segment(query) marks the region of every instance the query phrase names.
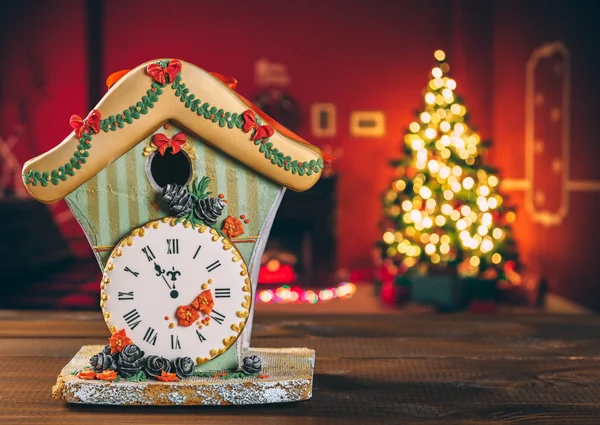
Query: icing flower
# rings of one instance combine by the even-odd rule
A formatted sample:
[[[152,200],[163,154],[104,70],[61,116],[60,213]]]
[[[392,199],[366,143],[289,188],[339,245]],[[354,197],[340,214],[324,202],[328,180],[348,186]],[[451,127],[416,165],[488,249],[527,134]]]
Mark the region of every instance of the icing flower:
[[[179,377],[174,373],[168,373],[163,370],[162,369],[161,375],[157,376],[155,376],[155,378],[163,382],[174,382],[179,381]]]
[[[193,301],[192,306],[197,310],[207,315],[211,313],[214,306],[214,301],[210,290],[205,290]]]
[[[234,238],[244,234],[244,227],[241,221],[235,217],[229,215],[223,222],[222,230],[225,235],[229,238]]]
[[[81,379],[92,380],[95,378],[96,374],[94,370],[90,369],[86,369],[81,371],[77,374],[77,377]]]
[[[242,129],[246,133],[247,133],[254,129],[254,133],[250,139],[255,140],[266,139],[270,137],[274,134],[274,130],[271,126],[267,125],[261,125],[258,121],[255,113],[251,110],[246,110],[242,115],[244,122]]]
[[[187,327],[192,325],[200,316],[198,312],[190,306],[179,306],[176,312],[176,316],[179,320],[179,325]]]
[[[113,381],[117,379],[117,373],[113,370],[106,370],[102,372],[95,375],[96,379],[108,381]]]
[[[175,359],[172,363],[172,369],[179,378],[183,378],[191,376],[193,374],[195,363],[190,357],[181,357]]]
[[[118,352],[120,353],[124,347],[134,343],[126,334],[125,329],[122,330],[115,332],[109,339],[110,346],[111,350],[111,355]]]
[[[145,372],[148,376],[157,377],[166,371],[166,372],[170,372],[172,368],[171,362],[166,358],[154,355],[152,355],[147,357],[145,366],[144,367]]]
[[[123,349],[121,353],[117,355],[115,366],[121,376],[127,378],[136,375],[141,370],[145,363],[144,356],[145,353],[137,346],[133,344],[130,344]]]

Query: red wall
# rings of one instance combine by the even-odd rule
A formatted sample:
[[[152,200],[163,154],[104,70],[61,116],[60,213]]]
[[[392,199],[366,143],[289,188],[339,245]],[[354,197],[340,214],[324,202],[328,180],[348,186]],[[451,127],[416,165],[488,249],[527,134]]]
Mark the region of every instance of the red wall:
[[[545,41],[564,40],[572,50],[573,69],[572,178],[597,180],[600,172],[591,159],[599,153],[594,124],[597,110],[589,93],[598,93],[598,80],[591,65],[592,52],[584,44],[586,31],[592,31],[591,21],[582,23],[566,2],[501,0],[488,2],[470,0],[382,1],[290,1],[266,0],[223,2],[189,2],[146,0],[89,2],[103,5],[102,76],[156,57],[179,57],[209,70],[232,75],[240,81],[239,91],[250,99],[260,90],[253,84],[254,61],[263,57],[286,64],[292,78],[287,92],[297,99],[307,119],[312,102],[334,102],[338,109],[338,137],[320,140],[311,136],[308,118],[297,132],[318,146],[331,145],[344,151],[333,167],[339,173],[338,214],[339,266],[347,268],[366,268],[371,265],[370,250],[381,234],[376,224],[381,217],[380,195],[394,174],[387,161],[397,156],[404,127],[413,119],[413,111],[421,106],[421,96],[431,67],[433,50],[446,49],[460,94],[465,98],[473,126],[478,127],[483,138],[494,138],[495,144],[488,159],[502,168],[504,177],[520,179],[524,177],[524,64],[534,48]],[[0,136],[6,136],[19,121],[27,127],[26,140],[16,150],[22,160],[53,147],[69,131],[68,118],[73,113],[84,114],[89,110],[85,2],[75,0],[41,1],[4,1],[0,29],[3,57],[11,59],[0,64],[2,96],[0,115]],[[599,235],[594,213],[600,206],[597,193],[571,193],[571,213],[560,228],[545,228],[531,222],[521,207],[516,226],[517,238],[527,263],[548,275],[553,289],[574,298],[600,305],[600,298],[589,297],[589,283],[596,280],[590,265],[597,256],[593,243]],[[383,110],[387,120],[387,135],[382,138],[354,138],[349,135],[348,115],[353,110]],[[514,192],[511,198],[522,206],[523,192]]]
[[[570,2],[505,0],[495,2],[494,19],[493,67],[494,71],[492,98],[494,147],[491,158],[503,171],[503,175],[512,179],[523,179],[525,175],[525,65],[533,51],[544,43],[562,41],[569,51],[571,68],[570,147],[569,180],[594,182],[600,187],[600,169],[597,165],[600,154],[600,146],[597,141],[597,95],[600,91],[600,82],[597,73],[599,63],[596,52],[598,36],[597,13],[592,4],[580,3],[575,7]],[[598,216],[600,209],[600,191],[570,191],[568,197],[570,205],[567,216],[556,226],[547,227],[532,221],[531,214],[524,210],[525,192],[521,190],[512,191],[510,195],[519,208],[515,229],[522,255],[530,267],[548,278],[551,290],[585,305],[597,308],[600,304],[600,296],[598,272],[595,268],[599,259],[597,242],[600,235]],[[557,204],[560,196],[560,186],[550,174],[535,186],[545,193],[546,204]],[[555,155],[547,141],[545,151],[538,154],[538,163],[550,163]]]
[[[2,2],[2,14],[0,22],[0,47],[3,60],[0,64],[0,137],[8,137],[19,125],[24,127],[23,139],[15,149],[21,159],[25,160],[46,150],[60,142],[69,132],[68,120],[72,113],[84,114],[87,109],[87,67],[86,63],[83,2],[76,0],[57,0],[52,2],[10,1]]]

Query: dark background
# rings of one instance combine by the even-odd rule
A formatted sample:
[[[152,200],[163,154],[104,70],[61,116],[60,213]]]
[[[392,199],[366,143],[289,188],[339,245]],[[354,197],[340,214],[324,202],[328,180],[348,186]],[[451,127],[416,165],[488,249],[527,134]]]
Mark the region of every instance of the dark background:
[[[134,67],[147,60],[162,57],[182,58],[203,68],[237,77],[239,93],[252,99],[260,90],[254,83],[254,62],[263,57],[287,65],[292,80],[286,91],[298,101],[304,118],[297,132],[316,145],[340,152],[334,168],[337,173],[337,216],[338,266],[359,274],[370,271],[372,245],[381,236],[377,224],[381,216],[380,196],[394,174],[387,162],[400,154],[400,138],[419,107],[435,49],[446,50],[454,79],[470,113],[471,125],[478,128],[483,139],[490,138],[495,142],[487,161],[501,168],[511,199],[519,208],[514,232],[527,267],[547,276],[551,290],[585,305],[600,309],[600,280],[596,266],[598,259],[600,188],[598,125],[600,83],[598,45],[600,38],[599,2],[499,0],[411,1],[358,0],[302,1],[259,0],[251,1],[55,0],[51,1],[5,0],[0,3],[0,38],[2,58],[0,65],[0,137],[7,137],[20,126],[24,129],[20,143],[12,150],[22,162],[53,147],[70,131],[68,121],[71,114],[85,115],[105,93],[104,79],[113,71]],[[558,225],[548,227],[534,222],[525,207],[525,66],[533,51],[544,43],[560,41],[568,48],[570,60],[570,140],[568,213]],[[382,138],[351,138],[348,117],[353,110],[380,110],[386,114],[386,135]],[[310,105],[316,102],[333,102],[337,108],[337,137],[314,139],[310,130]],[[535,191],[542,191],[547,206],[555,207],[560,200],[560,182],[550,179],[535,181]],[[550,163],[555,153],[549,148],[535,158],[541,165]],[[80,232],[72,221],[65,221],[63,232]],[[65,207],[61,203],[51,211],[60,216]],[[13,253],[0,261],[13,261],[19,254]]]

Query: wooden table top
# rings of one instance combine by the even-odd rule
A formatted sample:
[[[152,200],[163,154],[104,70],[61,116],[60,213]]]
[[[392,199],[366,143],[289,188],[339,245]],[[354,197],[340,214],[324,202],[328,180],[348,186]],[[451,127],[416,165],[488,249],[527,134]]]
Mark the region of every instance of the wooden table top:
[[[252,345],[258,347],[308,347],[316,350],[317,356],[312,400],[298,403],[241,407],[122,407],[63,404],[51,398],[51,389],[59,372],[83,344],[103,344],[109,334],[99,313],[65,313],[0,311],[0,424],[183,424],[187,423],[300,424],[314,423],[491,424],[600,424],[600,316],[527,315],[503,316],[442,315],[408,316],[394,314],[374,315],[285,315],[278,313],[257,314]]]

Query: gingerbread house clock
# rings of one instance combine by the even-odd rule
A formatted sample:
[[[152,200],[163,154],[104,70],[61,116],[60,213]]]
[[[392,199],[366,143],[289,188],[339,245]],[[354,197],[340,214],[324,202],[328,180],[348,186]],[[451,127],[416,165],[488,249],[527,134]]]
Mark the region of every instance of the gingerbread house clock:
[[[103,273],[101,287],[101,308],[111,336],[106,346],[84,346],[62,371],[53,390],[54,397],[73,403],[117,404],[248,404],[303,400],[311,397],[314,351],[302,348],[268,349],[250,348],[253,303],[260,261],[277,208],[287,187],[302,192],[316,183],[324,166],[322,152],[267,116],[235,91],[235,79],[206,71],[190,63],[174,59],[148,61],[132,70],[109,76],[107,94],[85,118],[73,115],[69,123],[73,131],[54,149],[24,164],[23,183],[34,198],[48,204],[64,198],[85,232]]]

